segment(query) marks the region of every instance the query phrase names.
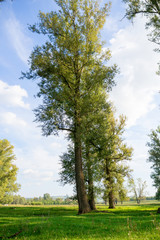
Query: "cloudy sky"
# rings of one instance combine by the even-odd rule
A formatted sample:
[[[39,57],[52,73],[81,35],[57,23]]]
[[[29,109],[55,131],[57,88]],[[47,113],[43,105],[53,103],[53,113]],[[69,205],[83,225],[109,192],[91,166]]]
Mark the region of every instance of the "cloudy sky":
[[[59,178],[58,173],[60,168],[59,161],[59,156],[66,150],[67,142],[63,134],[58,137],[52,136],[48,138],[41,136],[41,130],[34,121],[34,114],[32,110],[38,105],[38,100],[34,96],[38,90],[36,82],[25,80],[20,80],[21,71],[25,72],[28,68],[27,61],[32,50],[35,45],[43,43],[44,38],[32,33],[28,30],[28,24],[33,24],[38,21],[37,17],[39,10],[46,12],[57,9],[53,0],[18,0],[10,1],[8,0],[0,5],[0,130],[0,139],[8,139],[15,148],[15,153],[17,158],[16,164],[19,168],[18,177],[18,181],[21,185],[20,195],[27,197],[42,196],[45,192],[55,196],[62,195],[72,195],[72,186],[61,186],[57,181]],[[155,191],[152,185],[150,164],[146,162],[147,158],[147,151],[146,142],[149,140],[148,135],[151,129],[155,129],[159,123],[160,116],[159,101],[160,79],[156,74],[159,55],[153,51],[155,45],[147,40],[147,33],[145,29],[145,19],[138,17],[133,24],[125,20],[121,21],[124,15],[124,6],[120,0],[113,0],[110,17],[106,18],[106,23],[102,32],[102,38],[107,41],[105,47],[109,47],[112,53],[112,58],[111,63],[116,63],[120,69],[120,73],[116,78],[117,85],[110,94],[110,98],[114,103],[118,114],[123,114],[127,116],[127,123],[125,135],[125,142],[134,148],[134,152],[133,159],[130,165],[133,170],[133,175],[135,179],[140,177],[147,181],[148,187],[147,191],[149,195],[154,195]]]

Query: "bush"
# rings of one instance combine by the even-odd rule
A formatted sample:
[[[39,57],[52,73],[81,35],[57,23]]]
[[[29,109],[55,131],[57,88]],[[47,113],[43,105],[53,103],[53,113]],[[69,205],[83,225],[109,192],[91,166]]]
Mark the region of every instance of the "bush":
[[[42,205],[44,203],[40,202],[31,202],[31,205]]]

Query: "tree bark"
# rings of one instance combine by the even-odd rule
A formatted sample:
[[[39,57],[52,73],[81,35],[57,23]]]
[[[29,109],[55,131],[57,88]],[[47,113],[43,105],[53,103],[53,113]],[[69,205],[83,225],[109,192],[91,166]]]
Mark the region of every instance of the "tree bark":
[[[87,167],[88,183],[88,202],[91,209],[92,210],[96,210],[94,195],[94,191],[93,178],[93,174],[91,168],[92,162],[91,164],[90,153],[89,146],[87,142],[86,143],[86,155]]]
[[[107,163],[107,158],[106,160],[106,179],[108,183],[109,181],[109,188],[112,190],[110,190],[108,195],[109,201],[109,208],[113,209],[114,207],[115,209],[114,196],[112,189],[112,181],[110,180],[112,180],[110,175],[110,171],[108,166]]]
[[[79,208],[78,214],[81,214],[90,212],[91,210],[89,205],[87,196],[86,191],[85,185],[84,176],[82,168],[82,160],[81,143],[81,138],[80,127],[78,123],[78,121],[76,121],[74,140],[75,140],[75,166],[76,184],[77,195]]]
[[[113,192],[112,189],[109,193],[109,208],[111,209],[115,208],[115,205]]]
[[[91,209],[92,210],[96,210],[95,202],[94,195],[93,182],[94,181],[90,180],[88,182],[89,186],[88,184],[88,191],[89,205]]]

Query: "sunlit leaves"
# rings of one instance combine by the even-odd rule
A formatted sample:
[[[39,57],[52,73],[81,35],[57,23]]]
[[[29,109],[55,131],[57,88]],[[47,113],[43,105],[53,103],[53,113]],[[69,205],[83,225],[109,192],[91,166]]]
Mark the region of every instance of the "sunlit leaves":
[[[5,140],[0,140],[0,202],[4,202],[7,203],[10,199],[10,194],[17,191],[19,187],[19,186],[16,182],[16,178],[18,169],[14,163],[15,157],[14,153],[13,152],[13,147],[9,142],[8,140],[4,139]]]

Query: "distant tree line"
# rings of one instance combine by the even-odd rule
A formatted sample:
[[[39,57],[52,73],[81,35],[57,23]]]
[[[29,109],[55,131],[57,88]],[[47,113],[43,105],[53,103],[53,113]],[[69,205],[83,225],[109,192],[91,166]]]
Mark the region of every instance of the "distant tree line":
[[[51,197],[49,193],[45,193],[42,198],[41,196],[39,197],[29,198],[25,198],[19,195],[13,195],[11,200],[9,201],[11,202],[6,202],[6,204],[23,205],[58,205],[62,204],[64,205],[77,204],[77,200],[73,199],[73,197],[69,197],[67,196],[63,198],[59,197],[55,198]]]
[[[26,198],[19,195],[13,195],[10,199],[9,201],[3,202],[4,205],[8,204],[17,205],[77,205],[77,200],[74,195],[70,197],[68,196],[61,198],[63,197],[55,197],[49,196],[51,195],[47,193],[40,197]],[[116,196],[114,200],[114,204],[116,205],[119,204],[123,204],[124,202],[135,201],[137,202],[136,196],[131,197],[125,196],[126,197],[122,199],[121,197]],[[109,198],[107,198],[103,199],[103,197],[99,199],[100,200],[95,199],[96,204],[104,204],[109,206]],[[156,200],[156,196],[152,196],[148,197],[144,196],[142,197],[141,197],[140,201],[149,200]],[[138,203],[139,205],[139,202]]]

